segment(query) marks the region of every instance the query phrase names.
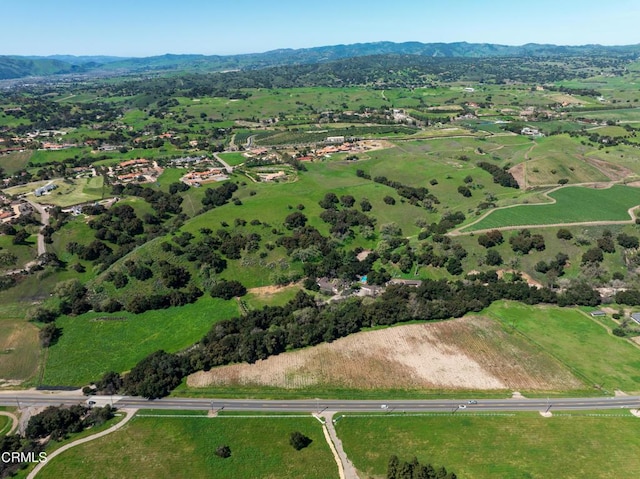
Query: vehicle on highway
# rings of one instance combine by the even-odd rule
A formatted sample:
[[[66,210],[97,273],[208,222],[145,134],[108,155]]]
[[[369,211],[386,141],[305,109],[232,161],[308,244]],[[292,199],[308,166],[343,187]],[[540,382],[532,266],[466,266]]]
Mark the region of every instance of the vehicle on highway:
[[[469,404],[477,404],[477,400],[470,400],[466,402]]]
[[[462,404],[457,407],[460,409],[466,409],[467,406],[463,404]]]

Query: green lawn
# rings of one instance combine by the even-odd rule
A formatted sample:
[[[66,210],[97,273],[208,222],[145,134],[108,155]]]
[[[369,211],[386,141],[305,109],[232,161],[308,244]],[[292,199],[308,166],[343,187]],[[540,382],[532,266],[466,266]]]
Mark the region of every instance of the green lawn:
[[[571,371],[590,385],[597,385],[611,394],[616,388],[630,394],[640,393],[640,349],[628,340],[610,335],[604,328],[579,310],[553,307],[534,307],[512,302],[497,302],[483,312],[500,321],[506,329],[513,329],[515,333],[521,334],[567,366]]]
[[[247,158],[241,153],[223,153],[218,155],[222,158],[225,162],[231,166],[236,166],[242,163],[246,162]]]
[[[123,430],[75,448],[52,460],[38,477],[47,478],[75,477],[110,478],[132,477],[141,478],[231,478],[287,478],[324,479],[337,477],[337,467],[323,435],[320,423],[312,417],[270,417],[252,418],[243,416],[211,418],[194,416],[186,418],[135,417]],[[298,430],[314,441],[306,448],[298,452],[289,445],[289,434]],[[227,444],[231,450],[231,457],[223,459],[215,455],[216,447]]]
[[[384,477],[390,455],[395,454],[402,460],[411,461],[415,455],[421,462],[430,462],[437,467],[443,465],[463,479],[514,479],[533,478],[594,479],[639,477],[640,473],[640,457],[634,453],[640,446],[640,437],[637,433],[638,419],[626,411],[613,411],[602,417],[578,414],[556,416],[544,419],[537,413],[519,413],[512,415],[473,415],[466,413],[404,417],[392,416],[362,417],[346,416],[337,422],[336,427],[347,454],[363,477]]]
[[[542,204],[522,205],[496,210],[478,222],[465,228],[464,231],[472,231],[509,226],[557,224],[584,222],[590,221],[594,222],[631,220],[627,210],[640,204],[640,189],[621,185],[616,185],[606,189],[597,189],[581,187],[565,187],[548,194],[557,202],[553,204]]]
[[[6,416],[0,416],[0,438],[4,437],[9,430],[12,424],[12,422],[10,418]]]
[[[160,349],[175,352],[187,347],[200,340],[213,324],[220,319],[229,318],[238,314],[237,303],[204,297],[196,303],[178,308],[146,312],[139,315],[123,312],[113,314],[91,313],[76,317],[62,317],[55,322],[62,330],[62,335],[57,344],[50,348],[42,383],[49,385],[69,385],[80,386],[99,378],[106,372],[112,370],[120,372],[128,370],[144,357]],[[97,318],[115,318],[110,320],[97,320]]]

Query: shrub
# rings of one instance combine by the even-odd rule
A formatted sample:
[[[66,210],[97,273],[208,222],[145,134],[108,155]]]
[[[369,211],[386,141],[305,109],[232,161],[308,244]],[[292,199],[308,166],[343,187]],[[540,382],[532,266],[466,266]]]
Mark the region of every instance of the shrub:
[[[216,448],[215,454],[220,457],[223,458],[227,458],[231,456],[231,451],[229,446],[225,445],[221,445]]]
[[[305,448],[311,444],[312,440],[298,431],[291,433],[290,438],[290,443],[294,449],[298,450],[298,451]]]
[[[609,236],[603,236],[597,240],[597,245],[603,252],[608,253],[614,253],[615,251],[615,245],[612,238]]]
[[[486,256],[485,261],[487,265],[494,266],[498,266],[502,264],[503,263],[503,259],[499,253],[497,251],[493,250],[488,250]]]
[[[624,280],[624,274],[621,272],[617,271],[612,274],[612,279],[615,280]]]
[[[457,189],[458,193],[465,197],[471,197],[472,195],[471,191],[468,187],[464,186],[459,186]]]
[[[637,249],[640,245],[640,241],[638,237],[625,234],[626,233],[621,233],[616,238],[619,245],[627,249]]]
[[[572,233],[569,230],[565,228],[560,228],[562,229],[559,229],[556,235],[558,239],[569,240],[571,240],[573,237]]]
[[[210,293],[212,297],[221,298],[227,300],[237,297],[244,296],[247,291],[245,287],[239,282],[235,280],[221,280],[215,284],[212,288]]]
[[[284,221],[285,226],[289,229],[293,229],[305,226],[307,222],[307,217],[303,214],[299,212],[294,212],[286,217]]]
[[[43,348],[46,348],[56,343],[61,334],[62,330],[55,325],[56,324],[52,322],[45,325],[39,332],[39,337],[40,343]]]
[[[617,327],[612,330],[613,335],[620,337],[625,337],[626,335],[626,333],[624,329],[619,327]]]
[[[599,263],[603,261],[604,257],[603,250],[597,246],[596,248],[592,248],[585,252],[582,256],[582,264],[591,263]]]

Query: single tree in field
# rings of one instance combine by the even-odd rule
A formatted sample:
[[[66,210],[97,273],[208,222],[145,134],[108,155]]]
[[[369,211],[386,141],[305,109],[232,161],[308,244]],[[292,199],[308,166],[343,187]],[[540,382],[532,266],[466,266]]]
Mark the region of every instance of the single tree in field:
[[[308,437],[298,431],[296,431],[291,433],[290,438],[290,443],[294,449],[299,450],[305,448],[311,444],[312,440]]]

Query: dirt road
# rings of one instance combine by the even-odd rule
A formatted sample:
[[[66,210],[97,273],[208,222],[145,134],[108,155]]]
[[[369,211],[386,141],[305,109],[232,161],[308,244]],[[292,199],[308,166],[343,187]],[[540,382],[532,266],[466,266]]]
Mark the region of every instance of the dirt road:
[[[41,233],[45,226],[49,225],[49,214],[44,206],[32,201],[28,201],[31,206],[40,214],[41,218],[41,227],[38,234],[37,239],[37,244],[38,256],[46,253],[46,249],[44,239],[44,235]]]

